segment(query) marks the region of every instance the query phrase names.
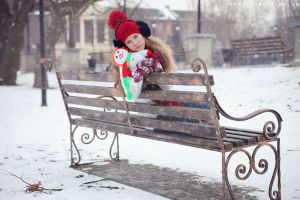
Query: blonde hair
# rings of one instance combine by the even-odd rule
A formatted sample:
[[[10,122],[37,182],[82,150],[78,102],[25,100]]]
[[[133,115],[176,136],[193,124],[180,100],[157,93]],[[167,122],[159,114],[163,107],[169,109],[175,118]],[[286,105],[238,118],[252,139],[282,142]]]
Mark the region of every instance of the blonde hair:
[[[173,56],[173,52],[170,46],[165,43],[158,38],[156,37],[150,36],[152,37],[145,38],[145,43],[146,49],[149,49],[153,51],[154,52],[156,52],[161,59],[162,61],[162,63],[161,63],[164,70],[164,72],[170,72],[168,73],[175,72],[176,70],[176,68]]]

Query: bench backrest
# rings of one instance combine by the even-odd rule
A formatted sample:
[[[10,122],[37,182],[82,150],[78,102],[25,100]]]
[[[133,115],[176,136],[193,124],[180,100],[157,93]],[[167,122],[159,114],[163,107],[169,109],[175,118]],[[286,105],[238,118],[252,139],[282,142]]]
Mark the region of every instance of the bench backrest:
[[[98,52],[90,53],[90,55],[97,59],[98,62],[101,63],[109,64],[111,61],[111,53],[113,52],[108,52],[109,51],[105,52]]]
[[[163,90],[153,91],[147,90],[142,92],[139,99],[135,102],[125,102],[123,96],[123,91],[118,89],[114,88],[114,78],[111,72],[92,73],[86,72],[57,72],[59,79],[63,96],[69,116],[70,121],[79,117],[102,122],[108,122],[112,125],[129,125],[133,130],[136,128],[142,128],[177,132],[198,137],[216,139],[218,135],[224,137],[220,130],[216,113],[212,103],[212,95],[207,92],[207,86],[213,85],[213,77],[202,74],[167,73],[159,74],[154,73],[148,77],[145,84],[150,83],[155,83],[162,87],[165,85],[174,85],[170,90]],[[180,102],[184,105],[182,106],[154,105],[151,100],[176,101]],[[186,107],[189,104],[197,107]]]
[[[274,53],[278,52],[279,53],[284,51],[285,50],[285,46],[280,36],[274,36],[270,37],[253,38],[233,40],[232,43],[232,47],[234,50],[236,54],[246,54],[265,53]]]

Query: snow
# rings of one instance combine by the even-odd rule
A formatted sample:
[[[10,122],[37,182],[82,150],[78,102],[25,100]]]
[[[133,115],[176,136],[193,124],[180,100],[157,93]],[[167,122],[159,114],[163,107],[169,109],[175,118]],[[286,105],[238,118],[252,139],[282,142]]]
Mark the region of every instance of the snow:
[[[126,2],[126,6],[129,7],[134,7],[139,3],[141,3],[140,7],[144,8],[159,9],[163,7],[170,6],[171,9],[174,10],[193,10],[197,9],[195,7],[196,3],[193,0],[177,1],[176,2],[172,0],[145,0],[141,2],[136,0],[127,0]],[[116,1],[114,0],[109,0],[105,1],[99,1],[98,0],[97,5],[99,5],[107,7],[116,7],[117,5]],[[121,2],[121,5],[123,5],[123,2]]]
[[[11,199],[79,199],[134,199],[141,200],[145,199],[158,200],[165,198],[114,182],[101,180],[100,185],[105,186],[119,187],[121,189],[111,190],[106,188],[96,187],[89,188],[82,183],[102,179],[70,168],[69,137],[69,124],[54,72],[49,74],[49,85],[55,88],[47,90],[48,107],[41,107],[41,90],[32,88],[33,80],[33,74],[18,74],[18,86],[0,86],[0,93],[0,138],[0,199],[6,200]],[[297,132],[300,128],[300,68],[291,68],[280,66],[264,67],[266,66],[254,67],[247,66],[238,68],[221,68],[209,69],[210,74],[214,75],[216,85],[212,88],[222,107],[232,115],[237,116],[242,116],[261,108],[270,108],[278,111],[283,119],[282,129],[280,134],[281,142],[281,171],[282,199],[300,198],[299,168],[300,136]],[[206,177],[210,180],[221,180],[221,157],[219,153],[178,145],[120,135],[121,159],[128,159],[130,163],[150,163],[163,167],[169,167],[183,171],[191,172]],[[261,150],[263,157],[270,159],[267,175],[259,176],[254,173],[245,182],[236,180],[230,175],[233,184],[252,186],[267,191],[267,187],[273,167],[272,162],[273,155],[270,149],[266,148]],[[98,158],[103,159],[108,158],[108,147],[110,142],[96,141],[89,145],[79,144],[79,148],[86,149],[83,156],[85,160]],[[50,194],[38,193],[24,193],[26,184],[9,173],[17,175],[30,183],[41,181],[45,188],[61,188],[64,190]],[[221,124],[251,128],[264,125],[257,120],[251,120],[245,123],[234,123],[228,120],[221,119]],[[266,192],[253,192],[261,199],[267,199]],[[233,165],[239,160],[245,160],[244,155],[238,155],[237,160],[233,160]],[[258,117],[266,122],[270,115]]]
[[[161,7],[160,10],[160,12],[163,14],[164,18],[162,19],[170,20],[168,19],[172,20],[176,20],[178,19],[178,15],[174,12],[172,12],[169,8],[165,7]]]

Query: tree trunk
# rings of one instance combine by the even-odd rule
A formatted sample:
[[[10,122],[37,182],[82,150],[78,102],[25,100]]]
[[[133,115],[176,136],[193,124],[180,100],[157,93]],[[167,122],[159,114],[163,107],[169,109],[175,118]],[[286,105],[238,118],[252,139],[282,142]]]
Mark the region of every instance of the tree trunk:
[[[0,0],[0,54],[0,77],[2,80],[2,84],[7,85],[16,85],[17,75],[17,71],[19,70],[20,58],[20,53],[23,47],[24,37],[24,29],[27,22],[27,17],[28,13],[32,10],[34,4],[34,0],[16,0],[12,2],[11,7],[7,0]]]
[[[25,25],[17,25],[14,27],[9,28],[8,33],[9,31],[9,35],[7,38],[7,42],[3,50],[3,52],[1,60],[1,76],[3,80],[3,84],[6,85],[16,85],[17,75],[18,69],[19,71],[20,57],[20,53],[23,47],[23,43],[24,39],[23,36],[23,32]]]

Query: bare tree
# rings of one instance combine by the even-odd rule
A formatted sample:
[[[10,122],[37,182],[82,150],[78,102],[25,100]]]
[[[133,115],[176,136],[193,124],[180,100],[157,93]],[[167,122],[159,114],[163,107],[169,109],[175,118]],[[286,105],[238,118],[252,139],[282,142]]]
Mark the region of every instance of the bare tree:
[[[63,34],[67,32],[65,24],[66,24],[67,15],[69,20],[69,40],[66,40],[66,46],[70,48],[75,48],[74,29],[74,18],[79,16],[87,7],[96,2],[101,0],[88,0],[84,1],[80,0],[64,1],[51,0],[47,0],[46,3],[45,9],[50,11],[51,19],[51,23],[49,27],[46,32],[46,42],[45,42],[47,46],[46,57],[49,57],[51,53],[55,56],[55,46],[58,41]],[[38,66],[35,70],[34,82],[33,86],[39,88],[41,87],[41,80],[40,69]],[[47,85],[48,88],[48,82]]]
[[[290,0],[274,0],[274,3],[276,11],[276,27],[278,34],[282,37],[287,46],[292,46],[293,40],[293,33],[291,24],[296,21],[300,21],[300,4],[298,1]]]
[[[203,32],[212,33],[216,34],[219,41],[221,41],[223,47],[228,48],[230,45],[230,40],[239,36],[242,31],[244,25],[248,23],[248,16],[239,8],[234,6],[226,1],[221,1],[213,0],[211,1],[206,1],[205,0],[206,4],[202,5],[203,23],[202,21],[203,27]]]
[[[0,0],[0,27],[1,25],[0,34],[0,78],[2,78],[5,85],[16,85],[17,73],[20,63],[20,53],[23,47],[24,33],[24,29],[28,21],[28,17],[29,12],[33,11],[36,0]],[[47,49],[54,49],[54,47],[61,35],[65,30],[65,24],[64,20],[66,15],[73,16],[79,13],[89,5],[98,0],[88,0],[84,1],[80,0],[65,1],[53,0],[47,0],[46,3],[45,9],[50,11],[52,19],[52,23],[49,28],[46,34],[46,43],[48,47]],[[50,51],[46,51],[47,55],[49,55]],[[71,40],[69,44],[72,46]]]
[[[80,0],[64,1],[60,1],[48,0],[48,3],[46,7],[50,12],[51,16],[51,22],[52,22],[46,34],[46,42],[52,51],[53,49],[54,51],[54,46],[58,41],[63,33],[66,32],[66,28],[65,23],[66,16],[68,16],[71,23],[70,30],[72,36],[73,29],[74,17],[78,17],[78,15],[82,13],[86,8],[95,2],[101,0],[88,0],[84,1]],[[71,36],[72,39],[68,41],[67,46],[70,47],[75,47],[74,37]],[[48,54],[50,53],[49,51]]]
[[[292,17],[294,19],[300,20],[300,2],[298,1],[292,0],[288,0],[287,4],[288,6],[289,13],[289,17]]]
[[[0,0],[0,54],[0,77],[2,78],[5,85],[16,85],[17,73],[19,68],[20,60],[20,52],[23,47],[24,33],[24,29],[28,20],[27,15],[33,8],[35,0],[15,0],[11,1],[7,0]]]

